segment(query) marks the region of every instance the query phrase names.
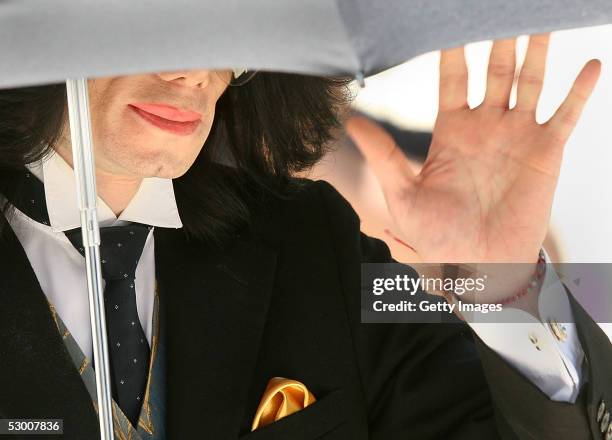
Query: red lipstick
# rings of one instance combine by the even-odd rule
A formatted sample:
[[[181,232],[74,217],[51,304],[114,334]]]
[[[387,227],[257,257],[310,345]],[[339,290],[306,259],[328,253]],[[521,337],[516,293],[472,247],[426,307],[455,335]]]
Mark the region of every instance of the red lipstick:
[[[181,110],[173,106],[167,104],[147,103],[131,103],[128,106],[143,119],[153,125],[165,131],[180,135],[187,135],[191,134],[197,129],[201,122],[202,114],[192,110]]]

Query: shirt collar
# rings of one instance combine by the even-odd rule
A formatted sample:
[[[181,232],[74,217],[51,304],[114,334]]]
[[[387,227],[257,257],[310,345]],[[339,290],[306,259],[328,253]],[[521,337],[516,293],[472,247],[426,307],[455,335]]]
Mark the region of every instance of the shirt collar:
[[[158,227],[173,228],[181,228],[182,224],[176,203],[172,180],[154,177],[143,179],[136,194],[118,218],[105,202],[97,197],[97,210],[98,220],[101,227],[121,225],[126,222],[136,222]],[[76,186],[73,169],[67,164],[59,154],[52,152],[50,156],[27,166],[30,171],[44,183],[46,203],[51,227],[54,231],[67,231],[81,226],[80,212],[78,208]]]

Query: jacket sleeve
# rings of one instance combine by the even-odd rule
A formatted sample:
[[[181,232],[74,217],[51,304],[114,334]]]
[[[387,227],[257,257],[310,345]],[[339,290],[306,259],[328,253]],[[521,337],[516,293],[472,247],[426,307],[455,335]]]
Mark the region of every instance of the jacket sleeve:
[[[372,439],[429,438],[468,439],[493,438],[516,439],[605,439],[608,427],[602,425],[597,413],[603,403],[606,411],[612,411],[612,345],[600,328],[569,294],[587,363],[588,379],[574,404],[553,401],[480,340],[464,322],[437,324],[361,324],[360,319],[360,263],[381,263],[393,261],[386,243],[359,233],[359,219],[348,203],[326,182],[316,182],[326,208],[344,288],[345,298],[368,406],[370,429]]]
[[[581,343],[584,348],[588,381],[583,387],[575,404],[552,401],[529,381],[505,362],[476,336],[475,341],[498,416],[506,420],[509,426],[521,438],[575,438],[612,439],[610,424],[603,420],[612,399],[612,347],[608,338],[570,293],[568,293]]]

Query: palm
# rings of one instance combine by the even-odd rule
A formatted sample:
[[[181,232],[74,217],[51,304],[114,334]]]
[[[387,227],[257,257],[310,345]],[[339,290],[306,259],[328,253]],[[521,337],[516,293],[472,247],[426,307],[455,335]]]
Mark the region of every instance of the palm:
[[[381,182],[390,214],[401,237],[412,246],[423,261],[436,262],[534,262],[545,236],[564,145],[575,125],[583,105],[594,87],[599,71],[599,63],[590,63],[583,69],[567,99],[550,121],[542,125],[535,122],[535,111],[543,79],[548,36],[532,37],[525,64],[519,78],[517,106],[511,111],[508,106],[515,68],[513,40],[496,42],[493,48],[485,102],[474,110],[467,106],[467,70],[462,49],[443,52],[441,64],[440,109],[434,130],[431,147],[423,168],[418,175],[413,174],[396,145],[381,132],[366,134],[349,125],[349,131],[368,159]]]
[[[519,261],[524,253],[536,256],[546,233],[546,225],[550,210],[560,158],[538,157],[549,148],[547,143],[552,141],[535,122],[531,122],[517,113],[490,111],[482,107],[474,111],[458,110],[442,115],[436,127],[429,155],[419,176],[419,182],[409,203],[390,203],[389,207],[399,229],[427,261]]]

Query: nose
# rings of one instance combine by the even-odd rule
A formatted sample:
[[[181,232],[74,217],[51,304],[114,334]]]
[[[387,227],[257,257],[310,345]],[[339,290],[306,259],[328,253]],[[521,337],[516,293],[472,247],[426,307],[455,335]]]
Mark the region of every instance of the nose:
[[[178,71],[158,73],[157,75],[164,81],[173,82],[188,87],[193,87],[204,88],[209,84],[210,80],[211,71],[205,70],[184,70],[182,71]]]

